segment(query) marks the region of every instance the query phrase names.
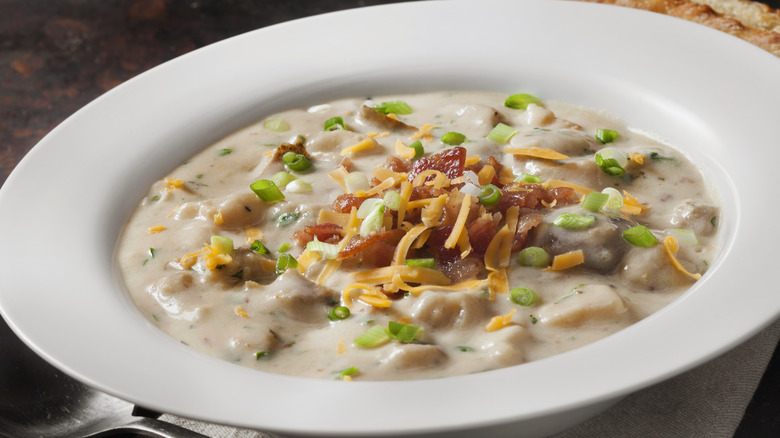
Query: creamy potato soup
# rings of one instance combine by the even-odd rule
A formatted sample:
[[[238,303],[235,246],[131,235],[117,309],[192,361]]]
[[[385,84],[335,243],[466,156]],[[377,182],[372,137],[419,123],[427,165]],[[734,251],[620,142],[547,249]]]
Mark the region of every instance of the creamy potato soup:
[[[127,223],[118,246],[118,264],[131,297],[150,322],[184,344],[221,359],[267,372],[326,379],[361,380],[423,379],[475,373],[528,362],[577,348],[619,331],[660,309],[696,283],[716,254],[719,209],[700,172],[680,151],[631,130],[609,115],[521,94],[503,95],[481,92],[439,92],[424,94],[347,99],[279,113],[220,140],[153,184]]]

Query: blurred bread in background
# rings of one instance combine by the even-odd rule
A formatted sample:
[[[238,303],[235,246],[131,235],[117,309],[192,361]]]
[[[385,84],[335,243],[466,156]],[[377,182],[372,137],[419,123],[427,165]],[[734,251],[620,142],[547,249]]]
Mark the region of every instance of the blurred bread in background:
[[[684,19],[714,28],[745,40],[775,55],[780,57],[780,11],[771,8],[765,4],[746,0],[581,0],[591,2],[617,5],[652,11]]]

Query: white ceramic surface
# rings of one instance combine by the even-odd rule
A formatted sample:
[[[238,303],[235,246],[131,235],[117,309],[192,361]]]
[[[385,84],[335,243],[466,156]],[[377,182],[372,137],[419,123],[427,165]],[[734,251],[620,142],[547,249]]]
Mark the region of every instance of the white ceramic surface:
[[[780,296],[775,289],[778,205],[772,202],[780,151],[775,120],[780,99],[780,60],[744,42],[707,28],[665,16],[622,8],[573,2],[477,0],[408,3],[347,11],[290,22],[242,35],[199,50],[147,72],[100,97],[56,128],[23,159],[0,191],[0,310],[14,330],[42,356],[68,373],[107,392],[156,410],[222,423],[290,433],[331,435],[402,434],[474,430],[487,425],[532,436],[558,431],[584,419],[628,393],[683,372],[737,345],[779,317]],[[319,381],[265,374],[205,356],[163,335],[141,316],[124,292],[112,261],[114,245],[123,223],[150,184],[186,158],[226,134],[272,112],[341,97],[455,88],[534,93],[540,97],[603,109],[621,116],[628,124],[659,134],[699,163],[723,198],[722,254],[703,279],[672,305],[630,328],[587,347],[541,361],[480,374],[438,380],[388,383]]]

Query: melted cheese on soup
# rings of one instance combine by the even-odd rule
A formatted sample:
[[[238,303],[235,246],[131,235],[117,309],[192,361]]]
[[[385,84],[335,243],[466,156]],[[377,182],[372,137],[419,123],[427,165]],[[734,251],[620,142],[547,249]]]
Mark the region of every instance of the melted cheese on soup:
[[[437,93],[344,100],[275,114],[219,141],[154,183],[127,223],[118,247],[118,262],[131,298],[154,325],[186,345],[221,359],[268,372],[327,379],[389,380],[433,378],[479,372],[520,364],[580,347],[627,327],[663,307],[696,282],[716,254],[719,208],[697,168],[679,151],[626,128],[621,122],[598,112],[528,97],[476,92]]]

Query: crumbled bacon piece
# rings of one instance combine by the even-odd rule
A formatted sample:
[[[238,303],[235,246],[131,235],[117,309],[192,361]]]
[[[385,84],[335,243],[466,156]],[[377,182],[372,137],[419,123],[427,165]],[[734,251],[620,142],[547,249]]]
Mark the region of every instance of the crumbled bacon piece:
[[[395,172],[408,172],[410,164],[409,161],[403,160],[400,158],[392,155],[387,158],[386,164],[386,168]]]
[[[416,176],[423,171],[432,169],[442,172],[447,178],[452,179],[462,176],[465,168],[466,149],[462,147],[454,147],[443,151],[430,157],[424,157],[415,161],[408,175],[408,181],[413,181]]]
[[[437,268],[455,283],[475,278],[483,269],[483,265],[482,261],[476,258],[472,257],[461,258],[461,252],[457,247],[450,249],[444,247],[444,244],[452,231],[453,226],[444,226],[435,228],[428,239],[427,243],[433,254]]]
[[[329,243],[337,243],[341,238],[342,227],[340,225],[329,223],[323,223],[305,227],[293,233],[293,237],[299,245],[303,246],[314,240],[315,236],[319,241]]]
[[[468,225],[466,229],[473,252],[478,255],[484,255],[489,245],[496,233],[495,225],[493,220],[483,217],[479,217]]]
[[[344,213],[350,213],[352,206],[359,208],[362,203],[369,198],[365,197],[361,197],[351,194],[342,194],[335,199],[331,205],[331,209],[334,211]]]
[[[375,242],[387,241],[391,241],[395,240],[395,244],[406,232],[398,228],[392,230],[375,233],[365,237],[357,236],[352,238],[346,245],[343,250],[339,252],[338,257],[340,259],[345,259],[353,256],[365,250]]]

